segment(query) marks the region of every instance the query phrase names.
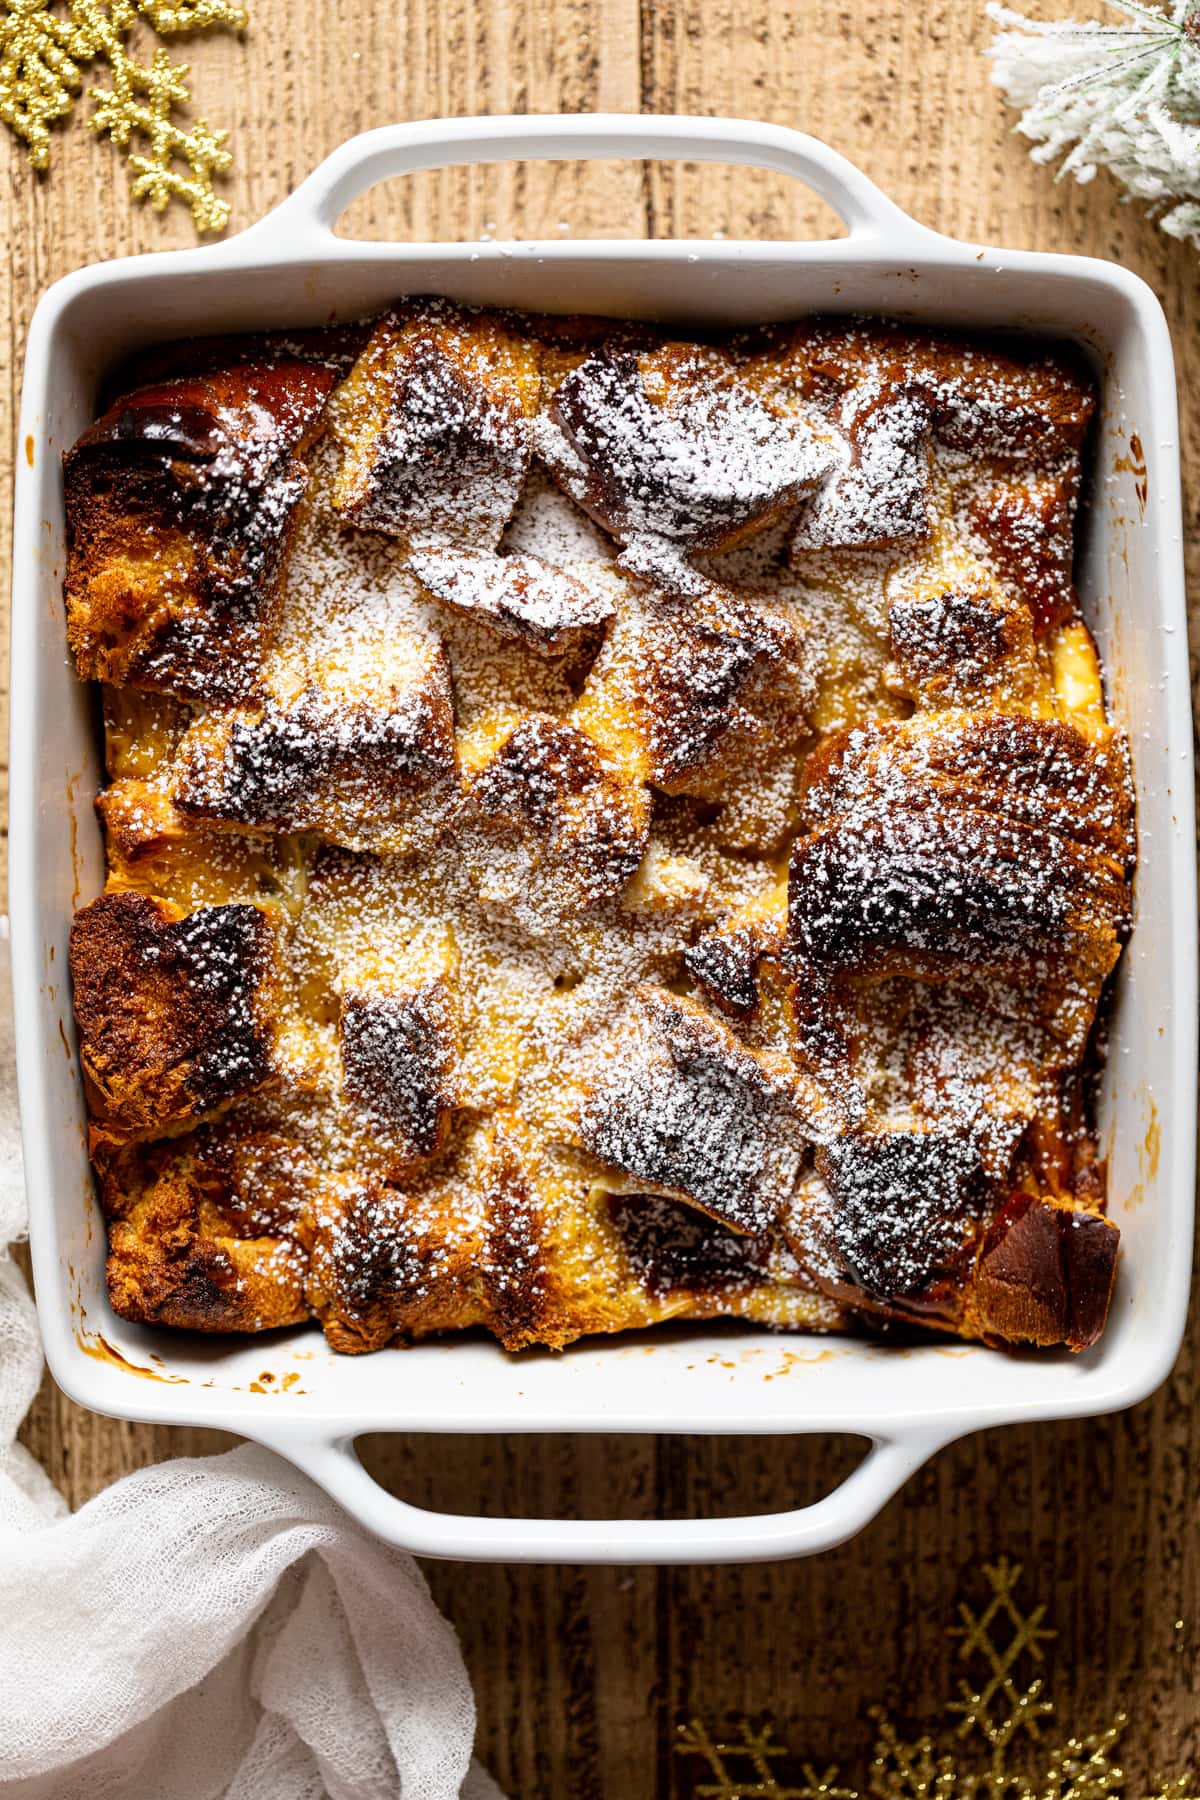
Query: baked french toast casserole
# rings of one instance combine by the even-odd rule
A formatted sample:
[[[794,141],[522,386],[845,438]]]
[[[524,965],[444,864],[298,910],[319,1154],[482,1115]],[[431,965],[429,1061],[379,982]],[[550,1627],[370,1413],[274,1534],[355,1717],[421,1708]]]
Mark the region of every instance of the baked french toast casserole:
[[[108,784],[99,797],[110,878],[74,919],[70,967],[114,1309],[126,1319],[211,1331],[253,1331],[318,1319],[334,1349],[355,1353],[460,1327],[485,1326],[509,1350],[717,1314],[797,1329],[934,1330],[992,1343],[1089,1346],[1104,1327],[1118,1256],[1089,1102],[1108,985],[1128,928],[1135,852],[1127,745],[1107,720],[1098,660],[1072,585],[1076,511],[1095,390],[1088,367],[1063,346],[938,335],[887,322],[822,318],[697,340],[641,324],[503,313],[415,297],[359,328],[192,341],[145,353],[120,375],[107,410],[66,455],[68,641],[80,676],[101,686]]]

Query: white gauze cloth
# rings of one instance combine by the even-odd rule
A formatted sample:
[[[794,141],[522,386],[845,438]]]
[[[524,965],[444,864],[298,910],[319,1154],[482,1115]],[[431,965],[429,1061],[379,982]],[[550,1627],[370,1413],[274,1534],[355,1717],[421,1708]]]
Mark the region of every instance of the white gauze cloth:
[[[7,1247],[23,1233],[26,1219],[15,1091],[7,943],[0,946],[0,1780],[5,1792],[47,1800],[457,1800],[500,1800],[498,1788],[471,1757],[475,1723],[472,1693],[454,1631],[436,1609],[416,1562],[367,1535],[310,1481],[268,1451],[249,1445],[215,1457],[178,1460],[128,1476],[72,1514],[15,1434],[40,1382],[42,1361],[34,1307]]]

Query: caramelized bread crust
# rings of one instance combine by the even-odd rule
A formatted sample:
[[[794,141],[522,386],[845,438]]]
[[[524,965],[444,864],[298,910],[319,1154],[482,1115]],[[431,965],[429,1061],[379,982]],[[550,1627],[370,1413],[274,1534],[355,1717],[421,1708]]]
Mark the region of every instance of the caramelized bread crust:
[[[203,1129],[182,1138],[119,1149],[102,1148],[95,1158],[109,1230],[108,1293],[117,1313],[143,1322],[210,1331],[254,1331],[298,1323],[309,1315],[305,1297],[306,1255],[295,1234],[308,1171],[296,1146],[267,1133],[236,1134]]]
[[[169,347],[138,359],[136,379],[66,456],[68,639],[81,676],[105,682],[107,890],[76,915],[70,963],[115,1307],[125,1317],[193,1329],[255,1331],[312,1319],[347,1353],[477,1325],[512,1350],[679,1318],[730,1316],[823,1331],[883,1322],[1002,1343],[1086,1347],[1104,1328],[1119,1246],[1085,1096],[1096,1021],[1128,928],[1135,847],[1127,747],[1106,719],[1098,662],[1072,588],[1074,519],[1095,385],[1074,353],[931,334],[878,322],[816,319],[697,342],[641,325],[481,311],[416,296],[360,327]]]
[[[186,916],[144,893],[109,891],[76,914],[71,933],[70,966],[76,1019],[95,1142],[122,1143],[155,1136],[168,1127],[217,1111],[270,1080],[276,976],[272,922],[262,909],[242,904],[204,908]]]
[[[378,322],[363,352],[335,397],[330,413],[331,427],[345,451],[333,504],[352,522],[403,538],[411,544],[452,542],[469,548],[494,547],[519,499],[530,455],[530,419],[537,405],[539,378],[533,346],[494,315],[466,315],[442,300],[427,300],[401,307]]]
[[[324,365],[291,360],[247,363],[137,390],[116,402],[64,457],[68,543],[66,594],[69,642],[81,676],[200,699],[229,699],[249,691],[276,624],[282,563],[295,510],[307,484],[303,454],[316,434],[336,375]]]
[[[818,967],[902,974],[931,981],[971,968],[1034,982],[1042,969],[1057,968],[1092,991],[1092,1006],[1118,955],[1129,903],[1126,796],[1106,754],[1061,721],[947,714],[857,730],[828,739],[805,800],[820,822],[793,845],[789,878],[789,930],[797,955]]]

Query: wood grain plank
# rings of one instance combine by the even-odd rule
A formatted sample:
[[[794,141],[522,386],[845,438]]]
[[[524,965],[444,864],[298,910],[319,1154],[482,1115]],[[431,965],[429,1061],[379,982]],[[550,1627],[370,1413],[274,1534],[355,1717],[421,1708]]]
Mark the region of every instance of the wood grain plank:
[[[980,1590],[980,1561],[1003,1551],[1026,1563],[1028,1593],[1045,1600],[1058,1631],[1049,1680],[1064,1728],[1091,1730],[1123,1705],[1131,1715],[1126,1758],[1132,1795],[1157,1776],[1200,1769],[1200,1553],[1193,1521],[1200,1435],[1195,1326],[1174,1377],[1154,1400],[1118,1418],[983,1435],[943,1452],[861,1538],[818,1561],[738,1570],[513,1569],[431,1565],[433,1590],[458,1626],[477,1687],[481,1749],[507,1791],[523,1800],[666,1800],[695,1794],[698,1771],[673,1752],[676,1723],[697,1713],[715,1724],[770,1711],[780,1734],[821,1763],[840,1759],[862,1781],[871,1737],[865,1708],[884,1698],[914,1724],[940,1725],[953,1673],[946,1631],[957,1595]],[[258,1],[244,45],[215,36],[187,47],[199,110],[234,129],[236,222],[257,218],[348,134],[394,119],[509,111],[637,110],[743,114],[799,125],[839,145],[918,218],[958,236],[1107,256],[1142,274],[1165,300],[1180,364],[1192,589],[1200,591],[1200,352],[1195,256],[1116,202],[1110,183],[1058,186],[1031,165],[987,79],[980,8],[942,0],[540,0]],[[794,1504],[833,1485],[857,1453],[846,1441],[567,1439],[386,1440],[365,1450],[381,1480],[417,1502],[523,1514],[669,1515]],[[567,164],[442,172],[384,185],[352,208],[344,228],[379,238],[575,235],[815,235],[831,230],[830,214],[802,188],[760,173],[662,164]],[[0,332],[10,376],[0,387],[0,447],[10,457],[22,346],[36,295],[61,272],[102,256],[191,243],[186,217],[155,218],[133,204],[114,153],[77,126],[60,135],[51,179],[36,180],[7,139],[0,146],[11,255],[0,277]],[[209,1453],[228,1442],[218,1434],[119,1424],[81,1413],[46,1382],[22,1434],[74,1505],[125,1472],[170,1455]],[[0,508],[0,567],[8,569],[9,517]]]

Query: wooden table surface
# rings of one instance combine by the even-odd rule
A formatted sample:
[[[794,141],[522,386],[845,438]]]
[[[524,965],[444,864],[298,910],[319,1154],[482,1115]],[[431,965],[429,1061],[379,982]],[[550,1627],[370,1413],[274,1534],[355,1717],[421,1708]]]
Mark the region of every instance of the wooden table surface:
[[[1159,1395],[1124,1417],[983,1434],[943,1452],[858,1540],[818,1560],[745,1569],[595,1570],[429,1566],[436,1597],[458,1626],[478,1693],[481,1752],[508,1793],[525,1799],[634,1800],[699,1793],[712,1774],[674,1748],[680,1723],[699,1715],[715,1733],[766,1714],[796,1753],[865,1787],[875,1702],[954,1745],[944,1706],[958,1676],[947,1631],[958,1598],[986,1598],[983,1564],[1003,1553],[1025,1565],[1020,1590],[1058,1630],[1045,1663],[1062,1735],[1099,1730],[1121,1707],[1131,1716],[1121,1746],[1130,1797],[1155,1792],[1162,1778],[1200,1777],[1200,1534],[1196,1531],[1200,1313],[1173,1378]],[[1143,274],[1165,301],[1179,357],[1190,485],[1186,512],[1191,569],[1200,576],[1200,357],[1197,254],[1164,238],[1102,178],[1082,189],[1033,168],[988,77],[982,4],[969,0],[603,0],[255,0],[246,40],[216,37],[188,46],[198,112],[232,129],[234,226],[252,223],[347,135],[389,121],[450,114],[611,110],[749,115],[801,126],[841,147],[920,220],[978,241],[1107,256]],[[853,1464],[847,1441],[390,1440],[371,1447],[370,1463],[395,1490],[423,1503],[539,1514],[640,1514],[784,1507],[817,1496]],[[819,202],[772,177],[737,171],[615,164],[460,171],[390,185],[354,208],[353,225],[374,237],[812,235],[831,224]],[[3,404],[15,408],[25,331],[36,297],[53,278],[94,259],[192,242],[186,211],[159,218],[131,202],[121,161],[77,121],[56,139],[52,177],[39,180],[0,133],[10,255],[0,276],[0,316],[10,358]],[[127,1471],[166,1457],[224,1448],[219,1434],[116,1423],[81,1412],[45,1383],[23,1435],[74,1505]],[[15,429],[11,413],[0,436],[7,457]]]

